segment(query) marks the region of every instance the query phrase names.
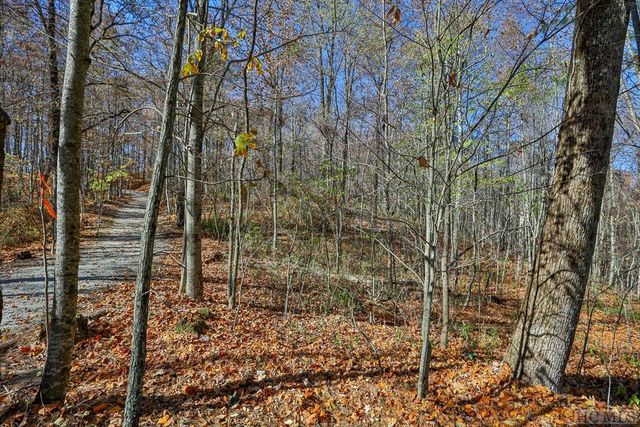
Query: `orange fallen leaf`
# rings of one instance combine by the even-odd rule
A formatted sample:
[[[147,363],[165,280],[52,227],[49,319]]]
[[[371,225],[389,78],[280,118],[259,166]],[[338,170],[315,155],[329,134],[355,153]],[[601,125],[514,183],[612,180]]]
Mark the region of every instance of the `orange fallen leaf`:
[[[189,395],[196,394],[200,392],[200,388],[197,386],[192,385],[188,385],[184,387],[184,393]]]
[[[97,405],[92,408],[92,412],[96,413],[99,412],[100,412],[106,409],[110,406],[109,403],[104,402]]]

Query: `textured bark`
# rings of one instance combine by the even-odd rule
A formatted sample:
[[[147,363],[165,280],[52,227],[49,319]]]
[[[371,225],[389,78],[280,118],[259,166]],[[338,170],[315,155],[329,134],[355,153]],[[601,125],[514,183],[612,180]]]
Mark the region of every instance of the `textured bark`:
[[[570,353],[583,300],[593,254],[610,156],[620,79],[623,50],[629,16],[629,4],[623,0],[578,0],[577,5],[572,55],[569,73],[569,80],[564,103],[564,115],[558,138],[556,167],[548,198],[547,211],[533,273],[521,309],[506,357],[515,377],[532,384],[541,384],[556,392],[561,389],[564,372]]]
[[[191,91],[191,100],[189,116],[190,125],[186,180],[185,205],[185,254],[186,276],[186,293],[189,298],[196,300],[203,300],[202,267],[201,232],[202,200],[202,178],[201,173],[203,141],[204,137],[203,120],[203,95],[205,74],[203,73],[207,58],[206,47],[206,39],[202,40],[197,36],[196,49],[202,50],[202,56],[199,63],[200,73],[193,77]],[[206,27],[208,11],[207,0],[199,0],[198,5],[198,21],[202,28]],[[198,35],[201,29],[195,32]]]
[[[0,105],[0,208],[2,208],[2,190],[4,173],[5,155],[5,140],[7,132],[7,129],[11,122],[9,115],[5,111]]]
[[[62,96],[57,185],[58,217],[57,221],[55,273],[56,281],[47,356],[37,401],[46,402],[64,401],[67,383],[69,379],[75,332],[78,283],[80,208],[79,192],[80,188],[80,153],[82,133],[82,123],[86,75],[90,62],[90,36],[92,1],[72,0],[70,4],[68,40],[66,67]]]
[[[176,107],[176,98],[180,74],[187,4],[187,0],[180,0],[177,19],[171,61],[168,73],[168,82],[165,97],[159,147],[156,156],[147,205],[141,242],[141,250],[136,281],[136,287],[134,307],[134,321],[132,335],[132,345],[123,426],[137,426],[139,421],[146,352],[146,339],[151,275],[152,271],[154,241],[157,227],[159,207],[161,202],[167,162],[173,136]]]

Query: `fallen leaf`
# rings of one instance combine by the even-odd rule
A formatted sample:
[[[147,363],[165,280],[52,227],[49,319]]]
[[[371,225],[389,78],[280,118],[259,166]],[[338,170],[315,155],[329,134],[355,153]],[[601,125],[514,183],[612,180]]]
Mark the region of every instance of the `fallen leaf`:
[[[99,412],[100,412],[106,409],[110,406],[109,403],[104,402],[97,405],[92,408],[92,412],[96,413]]]
[[[190,395],[196,394],[200,392],[201,391],[199,387],[197,386],[192,385],[188,385],[184,387],[184,393]]]
[[[165,426],[171,423],[172,419],[170,415],[169,414],[165,414],[164,416],[159,419],[158,418],[157,424],[163,426]]]

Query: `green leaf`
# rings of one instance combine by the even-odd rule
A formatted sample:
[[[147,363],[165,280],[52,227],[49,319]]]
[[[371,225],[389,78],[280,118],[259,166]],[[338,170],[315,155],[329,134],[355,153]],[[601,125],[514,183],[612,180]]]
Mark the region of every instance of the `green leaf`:
[[[258,58],[254,57],[248,61],[246,68],[247,66],[247,71],[255,70],[257,71],[259,75],[263,75],[264,71],[262,63]]]
[[[182,73],[183,77],[189,77],[194,75],[198,73],[198,67],[195,63],[191,62],[187,62],[182,68]]]
[[[234,155],[237,156],[248,157],[248,149],[256,149],[257,146],[255,141],[256,139],[256,132],[244,132],[237,135],[234,142],[235,144]]]

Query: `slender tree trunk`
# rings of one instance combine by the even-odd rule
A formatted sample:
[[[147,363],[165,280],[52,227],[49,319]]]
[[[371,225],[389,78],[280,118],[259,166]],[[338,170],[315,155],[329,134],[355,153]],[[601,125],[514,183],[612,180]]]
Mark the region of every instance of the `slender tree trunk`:
[[[67,384],[69,380],[75,333],[78,283],[80,213],[80,155],[85,86],[87,72],[90,62],[90,46],[91,16],[93,1],[72,0],[70,4],[68,42],[66,65],[62,96],[61,113],[61,127],[59,146],[57,184],[58,219],[57,219],[55,272],[56,282],[46,360],[37,400],[44,402],[55,402],[64,400]]]
[[[618,207],[616,203],[615,184],[615,178],[612,170],[610,169],[608,174],[609,188],[609,207],[608,211],[609,217],[609,270],[608,279],[609,285],[613,290],[618,270],[618,258],[616,249],[618,245],[617,238],[617,232],[616,228],[618,222],[616,216]]]
[[[179,289],[179,294],[186,294],[186,267],[187,231],[185,226],[185,200],[187,180],[187,168],[189,155],[189,151],[187,141],[189,140],[190,128],[190,124],[188,120],[185,121],[183,140],[182,163],[182,173],[184,177],[179,184],[178,199],[176,212],[177,226],[183,227],[183,233],[181,257],[181,273]],[[190,93],[189,100],[189,105],[190,105],[192,97]],[[187,37],[190,37],[189,31],[187,31]]]
[[[199,0],[198,5],[198,21],[200,28],[194,33],[198,34],[195,49],[203,51],[199,64],[200,72],[194,76],[192,82],[190,111],[189,116],[190,126],[187,162],[185,212],[185,254],[186,276],[186,293],[189,298],[196,300],[203,300],[202,267],[201,232],[202,200],[202,152],[204,135],[203,122],[203,112],[204,70],[207,58],[206,47],[206,38],[200,39],[199,33],[207,25],[208,5],[208,0]]]
[[[272,254],[276,255],[278,236],[278,182],[279,178],[278,155],[281,142],[282,133],[281,128],[283,118],[282,115],[282,100],[278,99],[274,102],[273,128],[272,167],[272,184],[271,193],[272,209],[272,243],[271,248]],[[281,95],[279,90],[278,77],[276,74],[276,95],[279,99]]]
[[[47,65],[49,77],[49,98],[50,96],[48,124],[49,128],[48,144],[49,148],[48,159],[44,172],[47,177],[53,173],[53,192],[52,205],[56,207],[56,165],[58,154],[58,149],[60,130],[60,91],[58,61],[58,48],[56,42],[56,23],[57,13],[55,0],[48,0],[46,17],[40,4],[40,0],[34,0],[37,12],[42,22],[47,37],[48,57]],[[54,242],[56,237],[55,224],[56,220],[54,218],[51,223],[52,227],[52,235]],[[52,244],[52,254],[54,246]]]
[[[429,148],[428,160],[430,165],[426,173],[426,194],[424,206],[424,241],[422,257],[423,257],[423,307],[421,331],[422,346],[418,377],[417,395],[421,400],[427,396],[429,385],[429,375],[432,345],[429,340],[430,320],[433,302],[433,291],[436,275],[436,258],[437,236],[434,218],[434,213],[437,208],[434,198],[435,172],[434,165],[437,140],[437,117],[434,113],[432,124],[431,144]]]
[[[9,115],[5,111],[0,105],[0,210],[2,207],[2,190],[4,173],[5,157],[5,140],[7,133],[7,129],[11,122]]]
[[[227,283],[227,300],[229,308],[231,309],[235,308],[236,298],[236,279],[235,272],[237,271],[234,267],[236,264],[236,227],[235,229],[237,210],[237,203],[236,199],[238,194],[237,187],[238,184],[236,171],[237,167],[236,157],[232,156],[230,160],[231,168],[231,174],[232,180],[230,186],[230,211],[228,221],[228,263],[227,268],[228,272]]]
[[[442,349],[446,348],[448,344],[448,336],[450,319],[449,318],[450,307],[449,306],[449,267],[450,223],[451,214],[450,199],[450,189],[446,189],[447,194],[444,201],[445,204],[442,208],[443,217],[444,221],[442,222],[443,238],[442,251],[440,255],[440,272],[442,292],[442,321],[439,345]]]
[[[339,200],[337,212],[336,241],[336,271],[339,275],[342,264],[342,255],[343,247],[342,242],[343,238],[344,218],[344,211],[347,201],[347,181],[349,150],[349,145],[351,126],[350,128],[352,104],[352,92],[354,76],[354,68],[353,64],[350,60],[346,65],[344,74],[345,84],[345,125],[343,140],[340,179]]]
[[[153,256],[153,252],[159,209],[162,197],[162,191],[165,179],[165,170],[173,136],[176,107],[176,98],[180,74],[187,5],[187,0],[180,0],[179,5],[171,61],[168,73],[168,83],[166,91],[159,147],[155,161],[151,184],[144,222],[141,244],[141,251],[136,282],[136,287],[134,309],[134,321],[132,335],[132,347],[123,425],[127,427],[138,425],[140,412],[146,351],[146,338],[148,315],[150,286]]]
[[[381,137],[385,151],[385,178],[384,189],[385,211],[387,221],[386,244],[388,249],[387,258],[387,285],[393,288],[395,279],[395,259],[392,253],[393,251],[394,236],[392,216],[391,197],[392,167],[392,156],[389,123],[389,100],[388,95],[390,60],[390,41],[388,36],[386,19],[382,19],[383,60],[382,80],[380,94],[380,100],[382,116],[380,121],[381,127]],[[386,8],[386,0],[381,0],[381,8],[383,15]]]
[[[578,0],[568,86],[564,103],[564,115],[558,138],[556,169],[548,197],[547,211],[532,277],[526,293],[506,357],[515,377],[533,384],[541,384],[556,392],[561,389],[564,372],[570,353],[583,300],[594,249],[608,166],[614,127],[624,45],[629,15],[629,3],[624,0]]]
[[[630,0],[631,18],[632,23],[633,27],[633,32],[635,37],[636,53],[640,52],[640,15],[638,11],[638,5],[637,0]]]
[[[42,255],[44,279],[44,327],[46,336],[48,340],[50,321],[49,296],[49,275],[48,271],[47,244],[47,230],[44,211],[44,203],[45,193],[43,183],[40,183],[40,187],[39,210],[41,223],[42,245]]]
[[[231,160],[232,164],[231,209],[229,236],[229,250],[227,296],[229,309],[235,309],[237,306],[237,278],[239,266],[242,260],[243,242],[242,228],[243,216],[243,212],[248,201],[248,190],[242,183],[247,157],[243,157],[238,168],[235,161],[235,154]],[[251,132],[250,125],[249,98],[248,70],[249,63],[255,52],[257,33],[259,0],[254,0],[253,7],[252,34],[250,47],[247,61],[243,69],[243,93],[244,115],[244,129],[246,133]]]
[[[60,94],[59,77],[57,53],[58,48],[56,42],[56,20],[57,14],[55,0],[48,0],[46,17],[41,7],[39,0],[34,0],[38,14],[42,22],[45,31],[47,35],[48,59],[47,65],[49,76],[49,89],[50,97],[48,127],[49,125],[49,162],[45,169],[46,176],[55,170],[56,163],[60,130]]]

